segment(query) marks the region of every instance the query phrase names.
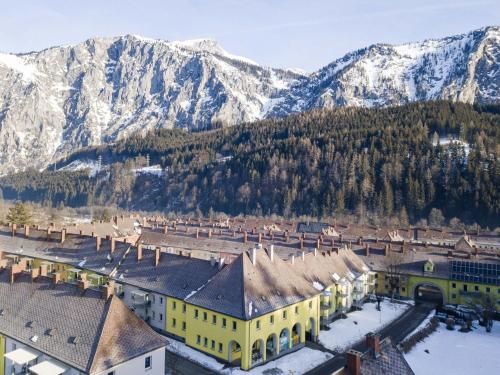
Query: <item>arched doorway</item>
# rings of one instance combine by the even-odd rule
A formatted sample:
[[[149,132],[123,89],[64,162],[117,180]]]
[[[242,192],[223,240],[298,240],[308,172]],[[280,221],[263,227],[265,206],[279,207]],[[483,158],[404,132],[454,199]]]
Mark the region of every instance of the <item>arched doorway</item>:
[[[292,347],[294,347],[300,344],[301,342],[302,337],[301,336],[301,327],[300,323],[296,323],[292,328]]]
[[[438,286],[432,283],[420,283],[415,286],[413,294],[416,303],[428,302],[440,305],[444,304],[445,299],[444,298],[445,295],[442,289]]]
[[[266,341],[266,359],[268,359],[276,355],[277,353],[278,348],[277,337],[275,333],[269,335]]]
[[[306,341],[310,341],[315,342],[316,340],[316,322],[314,318],[312,316],[308,321],[306,325],[305,337]]]
[[[253,366],[263,361],[264,361],[264,341],[261,339],[257,339],[252,346],[252,350],[251,359],[252,360],[251,365]]]
[[[233,340],[229,342],[228,349],[228,362],[231,364],[236,365],[240,365],[241,361],[241,347],[237,341]]]
[[[290,338],[290,334],[288,328],[284,328],[281,332],[280,334],[279,341],[279,348],[280,353],[281,353],[288,350],[289,348]]]

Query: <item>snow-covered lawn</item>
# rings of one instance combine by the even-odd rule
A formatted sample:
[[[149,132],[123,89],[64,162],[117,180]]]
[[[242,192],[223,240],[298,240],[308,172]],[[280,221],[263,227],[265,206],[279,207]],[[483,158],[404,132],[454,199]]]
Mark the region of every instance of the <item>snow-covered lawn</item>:
[[[442,322],[437,331],[423,341],[417,344],[409,353],[405,354],[406,359],[416,375],[438,374],[443,375],[480,374],[496,374],[500,373],[500,358],[499,354],[500,342],[500,322],[494,322],[493,328],[491,333],[487,333],[484,327],[479,326],[471,332],[467,333],[462,333],[457,330],[453,331],[448,331]],[[425,353],[426,349],[430,353]]]
[[[244,371],[237,368],[228,368],[224,369],[225,365],[213,358],[187,346],[184,343],[168,338],[169,344],[167,347],[168,350],[212,370],[222,374],[256,375],[261,374],[266,370],[275,369],[277,374],[279,370],[284,374],[292,373],[296,375],[302,374],[306,372],[333,357],[332,354],[319,351],[308,348],[303,348],[297,351],[281,357],[274,361],[269,362],[264,365],[256,367],[250,371]]]
[[[350,313],[347,314],[347,319],[338,319],[329,325],[330,331],[320,331],[319,338],[320,343],[330,350],[335,350],[342,351],[364,338],[365,335],[370,332],[376,332],[384,327],[401,315],[410,307],[410,304],[396,303],[391,303],[390,300],[384,299],[381,303],[381,312],[376,310],[376,303],[367,303],[363,305],[363,310]]]

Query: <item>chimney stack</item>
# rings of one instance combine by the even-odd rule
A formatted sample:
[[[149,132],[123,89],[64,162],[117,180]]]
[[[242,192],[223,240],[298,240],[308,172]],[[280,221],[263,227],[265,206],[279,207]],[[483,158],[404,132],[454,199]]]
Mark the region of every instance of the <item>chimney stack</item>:
[[[351,375],[361,375],[361,353],[352,349],[349,349],[347,353],[347,367]]]
[[[110,252],[113,253],[114,253],[114,252],[116,248],[116,242],[115,238],[111,238],[110,241]]]
[[[302,251],[301,253],[302,261],[305,261],[305,251]]]
[[[13,223],[12,223],[11,227],[12,237],[15,237],[17,228],[17,224]]]
[[[252,248],[251,253],[251,261],[254,266],[256,265],[256,254],[257,250],[254,246],[254,248]]]
[[[271,262],[273,262],[274,258],[274,246],[272,243],[270,246],[269,254]]]
[[[380,353],[380,335],[372,332],[366,334],[366,345],[371,349],[372,349],[375,356],[377,358]]]
[[[301,250],[304,249],[304,241],[303,237],[300,237],[299,242],[299,247]]]
[[[109,280],[102,288],[102,294],[104,299],[107,300],[114,294],[114,288],[115,284],[113,280]]]
[[[210,238],[212,238],[212,230],[210,229],[208,229],[207,237]]]
[[[62,228],[61,231],[61,237],[60,242],[61,244],[65,242],[66,238],[66,228]]]
[[[143,260],[142,259],[142,244],[138,244],[137,247],[137,261]]]
[[[369,245],[367,242],[365,245],[365,256],[369,256],[370,254],[370,250]]]
[[[163,228],[163,233],[166,234],[168,233],[168,226],[165,224]]]
[[[447,256],[448,258],[452,258],[453,256],[453,251],[452,250],[448,250]]]
[[[89,281],[88,281],[85,273],[81,273],[83,274],[80,274],[80,280],[78,280],[77,286],[79,290],[84,291],[89,288]]]
[[[196,228],[195,238],[197,238],[198,240],[199,236],[199,230],[200,229]]]
[[[389,252],[389,246],[386,244],[384,247],[384,253],[383,251],[384,256],[387,256]]]
[[[243,243],[247,243],[248,239],[248,235],[246,231],[244,231],[243,234]]]
[[[295,255],[292,255],[291,258],[291,264],[294,265],[295,263]]]
[[[24,233],[25,237],[29,237],[30,230],[30,226],[28,225],[24,225]]]
[[[160,261],[161,251],[159,247],[156,247],[155,250],[155,258],[154,263],[155,267],[158,266],[158,265]]]
[[[98,252],[100,250],[101,244],[101,239],[98,235],[96,238],[95,236],[96,244],[96,251]]]
[[[258,243],[261,244],[262,242],[262,233],[259,232],[258,237]]]
[[[316,248],[321,249],[321,241],[319,237],[316,241]]]

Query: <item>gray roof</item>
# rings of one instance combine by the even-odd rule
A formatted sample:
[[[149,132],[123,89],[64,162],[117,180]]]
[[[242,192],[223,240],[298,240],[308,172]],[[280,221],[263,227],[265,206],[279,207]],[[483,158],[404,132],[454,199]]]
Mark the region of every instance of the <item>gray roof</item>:
[[[41,277],[32,282],[30,274],[23,274],[16,276],[16,281],[11,285],[8,281],[9,276],[6,270],[0,273],[0,309],[3,310],[0,316],[0,332],[84,372],[89,373],[99,372],[140,355],[165,346],[165,340],[153,331],[147,324],[137,317],[116,297],[104,301],[100,292],[92,290],[81,291],[76,286],[62,283],[55,285],[48,279]],[[30,339],[38,335],[36,342]]]
[[[361,373],[364,375],[414,375],[414,373],[409,365],[406,361],[402,353],[392,342],[389,337],[380,342],[380,353],[378,356],[374,356],[373,352],[369,350],[362,355],[361,360]]]
[[[249,253],[242,254],[210,280],[204,287],[187,299],[190,303],[241,319],[248,320],[298,302],[316,295],[318,291],[308,282],[294,271],[291,264],[275,256],[272,261],[264,249],[256,251],[256,265],[251,262]]]
[[[142,260],[137,261],[137,248],[132,248],[129,254],[125,256],[115,276],[117,281],[133,285],[137,287],[159,293],[179,299],[183,299],[207,283],[218,271],[217,264],[212,265],[209,261],[167,253],[161,253],[160,260],[158,267],[154,265],[155,250],[142,249]]]
[[[13,238],[10,231],[0,230],[0,251],[17,254],[23,256],[34,257],[54,262],[58,262],[68,264],[75,267],[84,268],[104,275],[108,275],[112,273],[118,265],[120,260],[130,246],[131,245],[120,242],[116,242],[115,252],[111,255],[110,250],[110,241],[102,239],[100,251],[96,251],[96,239],[92,237],[67,234],[65,242],[61,244],[59,240],[55,239],[57,234],[53,235],[53,240],[48,241],[46,232],[36,230],[32,229],[28,238],[19,232]]]

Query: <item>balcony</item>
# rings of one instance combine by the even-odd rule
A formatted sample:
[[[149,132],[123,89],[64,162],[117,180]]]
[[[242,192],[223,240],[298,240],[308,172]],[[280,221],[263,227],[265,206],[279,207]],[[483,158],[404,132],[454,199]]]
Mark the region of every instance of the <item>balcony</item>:
[[[347,291],[337,291],[336,296],[340,298],[345,298],[349,296],[349,292]]]
[[[332,307],[331,303],[322,303],[320,307],[323,310],[328,310]]]

